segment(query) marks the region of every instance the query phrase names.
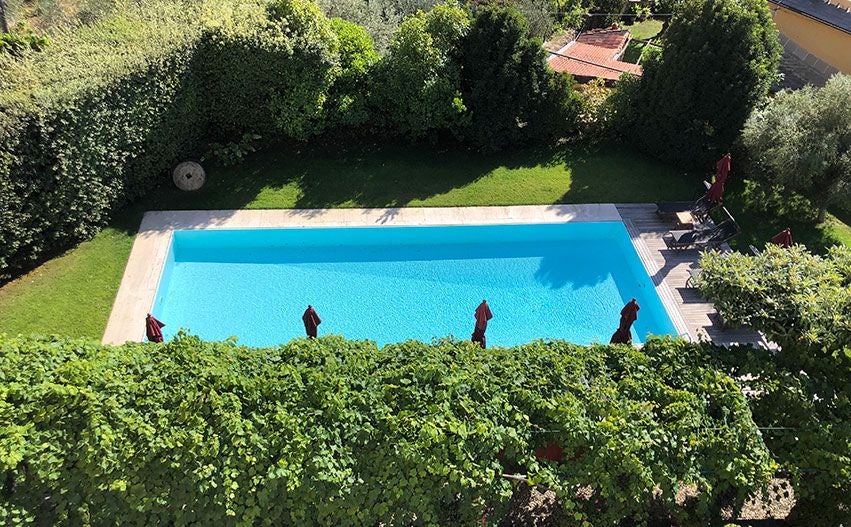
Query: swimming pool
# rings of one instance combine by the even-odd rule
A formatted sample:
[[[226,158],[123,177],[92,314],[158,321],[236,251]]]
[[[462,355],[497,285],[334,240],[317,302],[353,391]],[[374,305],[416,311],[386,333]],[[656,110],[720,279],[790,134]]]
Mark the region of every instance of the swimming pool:
[[[322,317],[319,334],[335,333],[354,339],[372,339],[380,345],[411,339],[425,340],[450,335],[469,340],[474,324],[473,312],[482,299],[487,299],[494,314],[487,331],[488,345],[510,346],[541,338],[558,338],[578,343],[607,342],[618,325],[620,308],[634,296],[642,307],[633,329],[634,342],[642,342],[647,334],[677,334],[621,222],[578,222],[551,224],[260,229],[222,230],[175,230],[154,301],[153,314],[168,325],[163,330],[168,339],[181,327],[210,341],[237,335],[241,343],[254,346],[275,345],[305,334],[301,314],[310,303]]]

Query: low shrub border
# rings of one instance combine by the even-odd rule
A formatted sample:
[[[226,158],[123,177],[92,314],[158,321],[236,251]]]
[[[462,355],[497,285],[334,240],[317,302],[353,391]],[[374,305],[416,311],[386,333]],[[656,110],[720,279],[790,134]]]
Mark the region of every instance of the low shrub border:
[[[378,348],[373,344],[331,336],[313,340],[298,339],[276,348],[252,349],[229,342],[209,343],[182,334],[166,345],[130,344],[119,347],[52,338],[0,338],[0,467],[5,483],[0,504],[0,522],[9,526],[42,523],[92,525],[121,524],[291,525],[474,524],[487,509],[497,519],[510,499],[513,484],[501,475],[512,467],[524,467],[530,483],[546,485],[557,493],[564,511],[581,525],[615,524],[624,519],[644,520],[660,508],[683,524],[703,525],[762,486],[775,470],[741,392],[732,379],[709,366],[704,345],[652,339],[640,351],[624,346],[577,346],[559,341],[540,341],[514,348],[483,351],[469,343],[444,340],[431,345],[413,341]],[[567,453],[561,463],[536,459],[535,450],[556,443]],[[697,496],[683,506],[673,498],[683,484],[698,488]],[[591,498],[577,496],[576,488],[590,488]]]

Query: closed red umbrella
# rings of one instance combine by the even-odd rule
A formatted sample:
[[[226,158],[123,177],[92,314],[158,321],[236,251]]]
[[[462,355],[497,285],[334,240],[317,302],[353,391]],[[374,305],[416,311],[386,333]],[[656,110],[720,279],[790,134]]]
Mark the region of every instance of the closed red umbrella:
[[[791,247],[793,245],[793,241],[791,232],[790,228],[786,228],[773,237],[772,237],[770,241],[775,244],[779,245],[785,248]]]
[[[618,343],[631,344],[631,327],[637,318],[637,313],[641,307],[634,298],[624,306],[620,313],[621,317],[619,326],[615,333],[611,336],[610,343],[614,344]]]
[[[309,305],[303,314],[302,318],[305,328],[307,336],[311,338],[316,338],[318,327],[321,323],[321,320],[312,305]]]
[[[486,348],[485,332],[487,327],[488,322],[493,316],[488,304],[486,300],[483,300],[481,304],[476,309],[474,314],[476,321],[474,331],[472,335],[471,340],[480,344],[483,349]]]
[[[723,198],[725,183],[731,168],[731,157],[729,152],[716,163],[716,175],[715,180],[708,190],[708,198],[713,203],[720,203]]]
[[[161,329],[166,325],[158,320],[149,313],[146,315],[146,323],[145,321],[147,339],[151,342],[162,343],[163,341],[163,335]]]

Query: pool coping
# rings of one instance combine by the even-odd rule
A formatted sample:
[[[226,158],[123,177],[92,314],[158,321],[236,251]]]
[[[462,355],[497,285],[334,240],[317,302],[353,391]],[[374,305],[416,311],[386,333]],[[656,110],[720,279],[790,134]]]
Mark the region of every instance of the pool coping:
[[[387,226],[429,226],[596,222],[624,222],[615,204],[570,204],[565,205],[468,207],[392,208],[352,209],[306,209],[151,211],[145,213],[134,241],[102,340],[103,344],[120,344],[130,341],[144,341],[144,317],[152,308],[174,230],[213,229],[252,229]],[[653,280],[656,291],[678,333],[685,337],[691,337],[678,308],[664,282]],[[654,267],[643,241],[630,233],[633,245],[646,270],[650,271]]]

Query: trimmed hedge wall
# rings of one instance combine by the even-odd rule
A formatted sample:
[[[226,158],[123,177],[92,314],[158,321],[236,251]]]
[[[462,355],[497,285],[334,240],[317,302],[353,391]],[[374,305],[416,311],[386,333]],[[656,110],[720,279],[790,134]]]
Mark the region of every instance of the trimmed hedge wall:
[[[195,45],[201,32],[184,23],[174,5],[159,12],[159,16],[117,17],[75,32],[58,35],[46,52],[31,55],[26,61],[0,59],[0,140],[0,280],[37,262],[40,258],[93,235],[107,221],[110,211],[141,195],[155,183],[151,175],[160,174],[176,160],[191,150],[204,132],[203,113],[199,107],[198,86],[191,71]]]
[[[248,131],[302,139],[321,131],[326,92],[339,72],[337,54],[338,42],[329,22],[311,0],[245,0],[223,3],[212,0],[179,2],[154,0],[141,7],[129,4],[123,13],[57,36],[46,50],[19,59],[0,53],[0,282],[77,242],[92,236],[108,221],[111,212],[141,196],[162,181],[158,178],[179,160],[198,153],[203,138],[235,138]]]
[[[644,520],[660,510],[685,525],[706,525],[724,506],[761,487],[774,469],[740,389],[730,377],[705,365],[710,359],[701,345],[672,340],[650,340],[641,351],[625,346],[581,347],[558,341],[484,351],[470,343],[445,341],[430,345],[412,341],[377,349],[373,343],[348,341],[333,336],[312,340],[298,339],[278,348],[250,349],[230,342],[208,343],[183,335],[164,345],[139,344],[111,347],[84,341],[0,337],[0,475],[6,475],[0,505],[0,523],[7,525],[46,524],[80,525],[149,524],[180,525],[472,525],[484,515],[496,522],[504,513],[514,486],[500,475],[525,466],[531,483],[546,485],[558,494],[563,513],[580,525],[614,525],[626,520]],[[565,450],[562,462],[536,461],[534,449],[556,443]],[[693,485],[699,492],[682,506],[674,499],[681,485]]]

